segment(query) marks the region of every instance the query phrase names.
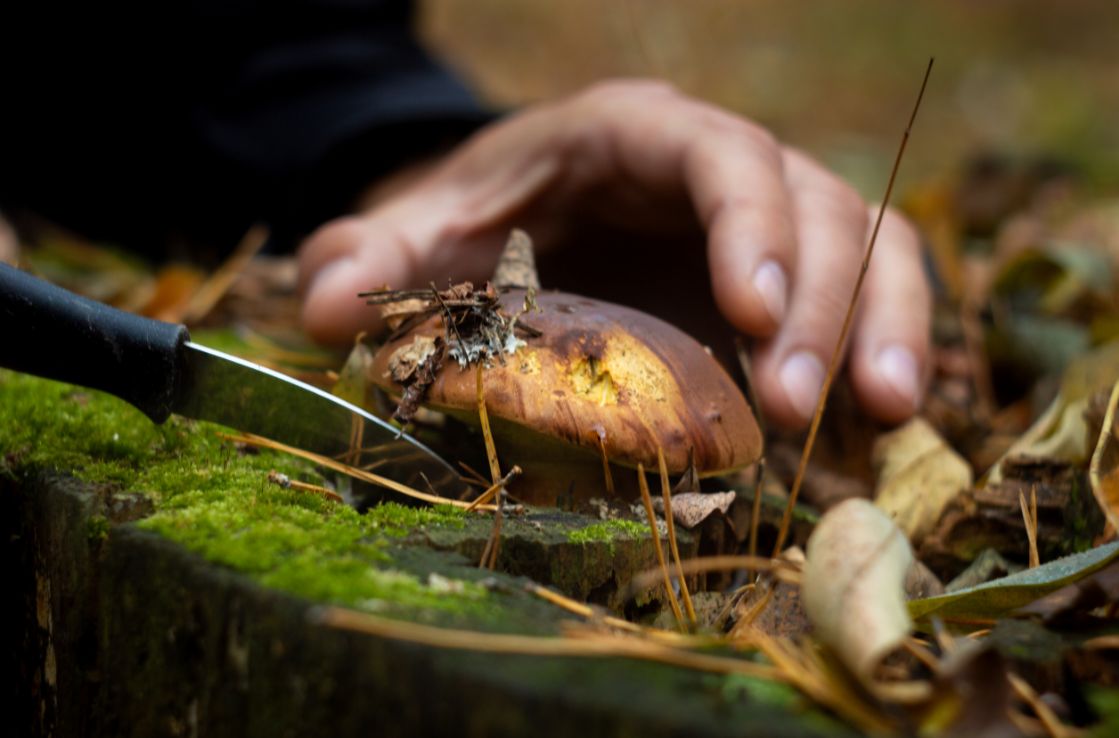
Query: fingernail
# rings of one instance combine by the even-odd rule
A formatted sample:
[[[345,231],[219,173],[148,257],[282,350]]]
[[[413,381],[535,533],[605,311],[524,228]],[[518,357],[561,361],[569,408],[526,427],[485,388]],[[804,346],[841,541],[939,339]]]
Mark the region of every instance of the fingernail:
[[[918,403],[919,383],[919,373],[917,360],[912,352],[907,348],[898,344],[891,344],[879,352],[875,359],[876,370],[894,392],[906,400],[914,409]]]
[[[778,263],[770,259],[762,263],[755,272],[752,285],[759,294],[768,313],[775,323],[780,323],[784,317],[786,305],[787,281],[784,270]]]
[[[802,351],[791,356],[785,361],[779,372],[780,381],[793,408],[802,419],[808,419],[813,415],[824,378],[824,365],[812,352]]]
[[[324,284],[328,284],[332,281],[336,280],[338,276],[351,271],[355,268],[355,260],[349,256],[343,256],[325,264],[316,272],[310,276],[304,293],[309,293]]]

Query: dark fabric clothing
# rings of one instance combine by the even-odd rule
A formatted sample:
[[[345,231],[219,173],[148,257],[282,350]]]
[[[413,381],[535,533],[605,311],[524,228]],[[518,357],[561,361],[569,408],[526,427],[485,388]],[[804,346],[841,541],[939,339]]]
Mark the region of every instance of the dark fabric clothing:
[[[343,211],[356,192],[406,160],[454,141],[492,117],[451,74],[428,56],[413,38],[411,3],[391,0],[223,0],[109,5],[62,1],[12,1],[0,9],[0,207],[23,207],[95,238],[109,239],[149,253],[159,253],[174,233],[220,249],[231,247],[251,222],[266,221],[280,241],[292,242],[320,222]]]

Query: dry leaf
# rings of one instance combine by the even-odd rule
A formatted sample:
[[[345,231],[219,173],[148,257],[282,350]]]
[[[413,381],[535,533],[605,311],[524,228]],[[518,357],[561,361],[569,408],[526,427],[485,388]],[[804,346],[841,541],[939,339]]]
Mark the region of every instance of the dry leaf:
[[[1119,467],[1119,438],[1117,438],[1116,407],[1119,402],[1119,381],[1117,381],[1111,391],[1106,413],[1096,446],[1091,461],[1089,473],[1093,494],[1112,529],[1119,530]]]
[[[395,332],[407,319],[425,312],[431,308],[431,301],[416,298],[386,303],[380,306],[380,316],[390,330]]]
[[[369,346],[364,343],[359,336],[344,364],[340,370],[338,378],[331,390],[334,395],[357,406],[369,409],[368,395],[373,385],[368,378],[372,361],[373,353]]]
[[[802,601],[819,639],[833,649],[856,676],[867,683],[882,658],[901,645],[909,632],[911,624],[905,602],[903,586],[912,558],[910,546],[902,531],[879,509],[867,500],[853,499],[839,504],[823,517],[808,542],[802,589]]]
[[[1110,388],[1119,374],[1119,341],[1112,341],[1071,362],[1063,376],[1059,394],[1043,414],[990,471],[987,481],[998,482],[1002,476],[1002,466],[1007,458],[1015,456],[1028,456],[1069,462],[1075,464],[1083,462],[1090,452],[1090,439],[1084,415],[1093,393]]]
[[[926,420],[918,417],[899,428],[880,437],[874,448],[874,464],[880,469],[875,504],[890,516],[914,543],[918,543],[931,532],[951,501],[972,486],[973,478],[971,468],[962,457],[949,447]]]
[[[681,493],[672,495],[672,510],[673,518],[677,524],[689,529],[696,527],[716,511],[726,514],[736,497],[736,493],[732,491],[713,493]],[[663,515],[664,502],[656,498],[653,506]]]

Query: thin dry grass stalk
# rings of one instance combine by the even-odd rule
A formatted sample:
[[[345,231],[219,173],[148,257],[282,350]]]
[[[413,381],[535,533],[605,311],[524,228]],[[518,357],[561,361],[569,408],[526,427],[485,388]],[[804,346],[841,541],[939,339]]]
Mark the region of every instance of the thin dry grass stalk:
[[[841,331],[819,394],[816,408],[781,522],[774,548],[774,556],[780,554],[788,534],[794,507],[800,490],[826,405],[831,386],[837,372],[850,331],[858,301],[884,216],[891,196],[900,164],[903,155],[930,76],[934,60],[930,59],[913,109],[901,141],[878,212],[845,316]]]
[[[684,620],[682,612],[672,587],[671,580],[665,560],[659,536],[656,517],[648,488],[643,465],[639,463],[637,472],[640,491],[647,516],[659,569],[663,578],[663,583],[668,600],[678,625],[683,632],[684,629]]]
[[[268,439],[254,434],[246,433],[229,434],[218,432],[218,436],[235,443],[242,443],[253,446],[279,451],[305,459],[323,467],[365,482],[389,489],[403,495],[437,505],[447,505],[464,509],[469,508],[469,503],[419,491],[391,479],[345,464],[334,459]],[[495,509],[493,505],[480,505],[477,510],[491,511]]]
[[[661,663],[701,671],[723,674],[737,674],[774,681],[787,681],[782,673],[774,667],[737,658],[696,653],[642,639],[615,635],[602,635],[577,638],[532,636],[449,629],[389,619],[340,607],[331,606],[315,610],[312,617],[318,622],[329,627],[438,648],[531,656],[586,657],[622,657]]]
[[[689,592],[678,549],[677,541],[674,529],[674,520],[672,512],[670,483],[663,449],[658,445],[657,452],[665,519],[670,549],[677,570],[684,607],[689,621],[694,627],[697,621],[695,610]]]

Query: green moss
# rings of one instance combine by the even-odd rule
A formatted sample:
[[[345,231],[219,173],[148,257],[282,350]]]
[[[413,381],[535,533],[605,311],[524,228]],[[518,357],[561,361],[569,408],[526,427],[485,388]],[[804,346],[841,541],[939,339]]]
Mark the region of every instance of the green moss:
[[[91,515],[87,522],[87,537],[90,542],[99,542],[107,539],[112,525],[104,515]]]
[[[268,586],[313,599],[347,605],[460,611],[485,598],[486,590],[477,584],[448,584],[445,578],[434,587],[417,575],[397,570],[387,542],[428,529],[463,527],[465,515],[457,509],[380,504],[364,514],[313,494],[280,487],[267,481],[268,472],[276,469],[292,478],[322,484],[324,480],[310,463],[272,452],[244,453],[216,435],[217,427],[176,418],[158,427],[129,405],[103,394],[13,373],[0,372],[0,471],[15,477],[24,469],[54,468],[106,489],[142,493],[150,499],[156,512],[136,525],[159,534],[216,563],[241,571]],[[100,514],[89,521],[89,540],[107,538],[112,523]]]
[[[612,556],[614,549],[614,542],[619,539],[632,539],[644,537],[649,535],[649,526],[627,519],[611,519],[591,524],[582,528],[568,531],[567,538],[569,542],[586,545],[592,543],[607,543]]]

